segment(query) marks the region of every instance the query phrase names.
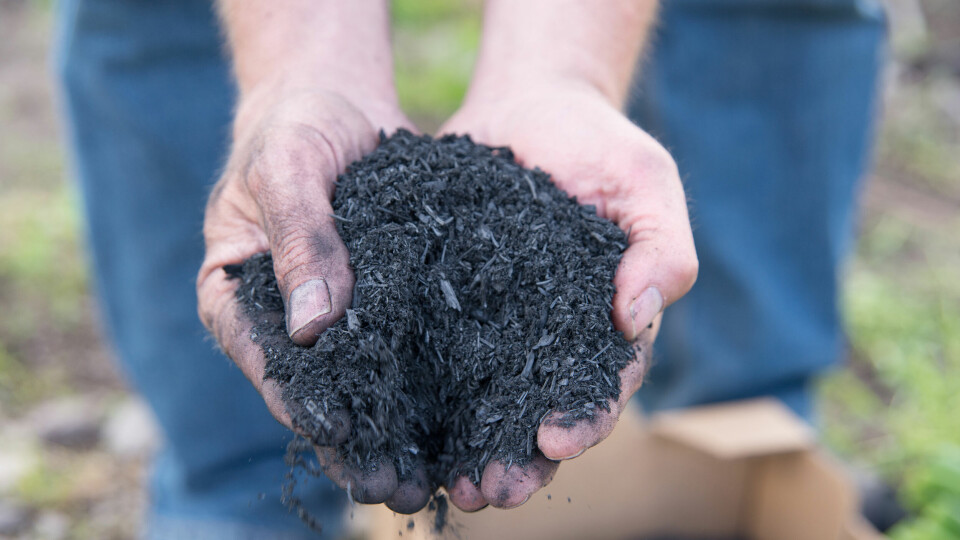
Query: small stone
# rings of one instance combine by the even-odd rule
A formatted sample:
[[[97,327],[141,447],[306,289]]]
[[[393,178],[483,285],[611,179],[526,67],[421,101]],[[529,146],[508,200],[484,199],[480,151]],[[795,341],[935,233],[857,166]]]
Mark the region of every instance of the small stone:
[[[101,412],[96,404],[90,399],[69,397],[42,404],[31,412],[29,416],[33,422],[37,434],[42,441],[50,445],[60,446],[76,450],[87,450],[95,447],[100,443],[101,427]]]
[[[0,501],[4,494],[13,490],[19,481],[32,470],[37,461],[36,450],[30,444],[16,441],[6,441],[0,438]]]
[[[122,403],[110,412],[104,426],[103,433],[104,443],[111,454],[127,458],[147,455],[156,448],[160,437],[153,415],[146,404],[140,399],[131,398]]]
[[[29,508],[7,501],[0,500],[0,536],[6,537],[20,534],[23,531],[30,525],[32,511]]]
[[[37,517],[34,529],[34,534],[36,538],[41,538],[45,540],[61,540],[67,538],[70,528],[70,521],[68,517],[62,513],[51,511],[44,511]]]

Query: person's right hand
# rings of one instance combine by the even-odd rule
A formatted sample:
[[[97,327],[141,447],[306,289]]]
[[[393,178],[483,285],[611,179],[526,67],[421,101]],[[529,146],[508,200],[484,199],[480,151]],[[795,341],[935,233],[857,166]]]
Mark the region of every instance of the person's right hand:
[[[271,250],[279,286],[284,301],[287,332],[295,343],[306,346],[315,343],[319,334],[339,319],[350,304],[354,280],[347,251],[335,228],[331,203],[336,178],[348,164],[376,148],[379,128],[389,132],[411,125],[395,105],[379,102],[358,104],[338,93],[311,90],[292,93],[265,91],[243,98],[234,124],[234,145],[225,171],[208,200],[203,230],[207,250],[197,281],[199,315],[226,354],[234,361],[262,395],[270,411],[283,425],[295,430],[276,382],[264,379],[265,358],[259,346],[250,339],[251,322],[235,298],[236,282],[228,278],[223,266],[239,264],[254,254]],[[344,414],[338,428],[328,435],[327,446],[317,446],[317,454],[325,474],[363,504],[384,502],[395,511],[409,513],[423,508],[429,496],[423,477],[399,484],[393,465],[385,462],[374,470],[360,471],[339,463],[334,446],[349,435],[350,426]]]

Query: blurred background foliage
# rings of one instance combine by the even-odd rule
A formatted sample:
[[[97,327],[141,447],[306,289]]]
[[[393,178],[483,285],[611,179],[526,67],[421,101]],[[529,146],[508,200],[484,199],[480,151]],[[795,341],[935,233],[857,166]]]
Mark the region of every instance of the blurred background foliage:
[[[901,498],[915,515],[891,534],[898,540],[960,539],[960,157],[960,3],[955,0],[888,0],[892,26],[892,61],[885,80],[885,103],[874,172],[865,186],[858,249],[846,269],[842,307],[851,342],[846,364],[823,379],[820,399],[821,425],[826,443],[846,461],[876,471],[901,488]],[[22,518],[15,524],[25,537],[122,538],[133,537],[142,503],[143,452],[117,460],[118,446],[108,437],[111,426],[130,399],[99,340],[74,189],[63,164],[48,63],[52,4],[38,0],[0,0],[0,199],[0,409],[0,537],[5,513]],[[397,86],[405,109],[425,131],[432,131],[455,109],[466,91],[480,33],[478,0],[393,0]],[[78,444],[62,433],[64,411],[74,410],[79,401],[92,411],[93,443]]]

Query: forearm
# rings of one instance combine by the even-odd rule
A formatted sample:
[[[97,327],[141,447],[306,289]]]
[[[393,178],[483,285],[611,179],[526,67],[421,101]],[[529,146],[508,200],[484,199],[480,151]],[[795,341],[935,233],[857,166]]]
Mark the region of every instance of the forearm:
[[[234,70],[240,93],[240,115],[246,103],[292,92],[320,90],[337,92],[348,97],[376,121],[380,110],[396,108],[397,100],[393,80],[393,68],[389,28],[389,12],[386,0],[218,0],[219,9],[232,57]]]
[[[471,93],[495,92],[539,80],[551,82],[573,82],[589,84],[619,107],[625,99],[639,54],[656,11],[658,0],[602,0],[598,1],[568,0],[488,0],[485,8],[483,36]]]

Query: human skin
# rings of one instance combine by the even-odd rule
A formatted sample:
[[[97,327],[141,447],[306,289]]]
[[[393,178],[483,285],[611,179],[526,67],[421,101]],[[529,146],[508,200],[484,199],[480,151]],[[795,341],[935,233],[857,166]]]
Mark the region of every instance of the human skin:
[[[233,146],[228,163],[208,202],[204,226],[206,256],[197,281],[200,318],[261,394],[274,417],[294,430],[277,385],[263,378],[265,362],[261,349],[249,339],[251,326],[234,297],[235,286],[222,268],[270,250],[286,310],[287,329],[294,342],[307,346],[345,313],[354,280],[345,246],[337,235],[330,204],[336,177],[349,163],[375,148],[379,128],[391,134],[397,127],[412,127],[397,106],[389,41],[389,17],[384,0],[294,0],[281,3],[270,0],[221,0],[219,6],[227,33],[240,92],[233,130]],[[479,142],[512,146],[520,162],[552,172],[555,183],[629,232],[629,245],[618,269],[612,317],[617,328],[642,345],[642,354],[621,373],[622,395],[599,420],[565,428],[548,416],[538,431],[539,456],[527,468],[488,464],[477,487],[464,477],[448,488],[452,502],[464,510],[517,506],[551,479],[559,460],[572,458],[609,435],[627,399],[640,385],[661,310],[691,288],[698,268],[683,193],[674,163],[666,151],[619,112],[648,25],[653,16],[654,0],[609,0],[599,3],[570,0],[489,0],[486,7],[484,35],[474,79],[462,109],[443,127],[444,132],[469,133]],[[361,502],[384,502],[397,512],[413,512],[425,505],[429,492],[415,482],[399,484],[392,464],[384,463],[374,471],[358,471],[339,463],[331,446],[321,446],[316,453],[327,475]],[[332,446],[349,434],[346,421],[327,440]]]
[[[559,187],[628,232],[628,244],[616,273],[612,317],[615,327],[638,346],[638,357],[622,371],[620,399],[610,402],[610,411],[570,427],[554,412],[541,423],[537,436],[540,453],[528,467],[508,467],[494,461],[484,469],[479,487],[463,476],[448,487],[451,503],[470,512],[488,505],[504,508],[518,506],[551,480],[560,460],[575,458],[610,434],[621,412],[642,381],[663,308],[683,296],[695,283],[698,267],[684,193],[674,161],[659,143],[628,120],[621,111],[637,58],[656,8],[655,1],[584,2],[576,0],[487,0],[481,49],[471,86],[462,108],[440,129],[444,132],[470,135],[478,142],[495,146],[510,146],[523,166],[545,169]]]
[[[239,307],[234,293],[236,287],[223,270],[224,265],[237,264],[257,253],[271,250],[278,282],[284,300],[287,329],[294,343],[312,345],[319,334],[341,317],[350,303],[354,279],[347,250],[336,232],[330,203],[337,175],[349,164],[375,148],[380,128],[389,133],[400,127],[412,127],[399,108],[393,84],[393,70],[389,39],[389,14],[384,0],[289,0],[281,3],[270,0],[221,0],[219,7],[230,47],[239,91],[230,158],[208,201],[204,224],[206,255],[197,279],[198,313],[227,355],[232,358],[264,398],[271,413],[288,428],[295,430],[277,384],[264,378],[265,359],[261,350],[250,338],[251,322]],[[425,505],[429,496],[425,482],[399,482],[392,463],[382,463],[374,470],[361,471],[339,462],[331,446],[319,446],[316,454],[325,473],[361,503],[385,503],[398,512],[413,512]],[[327,436],[330,445],[343,441],[350,429],[344,414],[338,428]]]

